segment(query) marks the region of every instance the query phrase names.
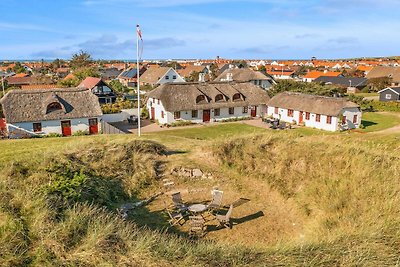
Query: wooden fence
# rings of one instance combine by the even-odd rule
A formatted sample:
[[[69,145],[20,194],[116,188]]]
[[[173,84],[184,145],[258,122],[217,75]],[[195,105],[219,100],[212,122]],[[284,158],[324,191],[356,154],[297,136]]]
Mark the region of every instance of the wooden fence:
[[[108,123],[104,121],[102,121],[102,133],[105,134],[126,134],[126,133],[117,128],[109,123]]]

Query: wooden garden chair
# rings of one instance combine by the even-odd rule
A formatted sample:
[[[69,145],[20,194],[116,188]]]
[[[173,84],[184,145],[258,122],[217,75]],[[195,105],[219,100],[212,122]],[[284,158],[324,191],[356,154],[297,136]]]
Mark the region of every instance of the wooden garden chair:
[[[225,215],[221,215],[217,214],[215,217],[218,221],[219,222],[219,226],[223,226],[232,229],[232,226],[231,217],[233,210],[234,206],[232,203],[229,208],[227,213]]]
[[[220,208],[221,204],[222,206],[223,191],[217,190],[212,190],[212,200],[210,204],[208,205],[208,209],[214,210]]]
[[[165,202],[164,201],[165,209],[165,210],[169,217],[169,221],[168,221],[171,226],[174,226],[178,224],[182,226],[185,222],[186,221],[184,216],[181,211],[174,211],[170,210]]]
[[[175,192],[177,193],[172,194],[172,200],[174,207],[180,210],[181,211],[187,211],[188,207],[184,204],[182,199],[181,194],[180,192]]]

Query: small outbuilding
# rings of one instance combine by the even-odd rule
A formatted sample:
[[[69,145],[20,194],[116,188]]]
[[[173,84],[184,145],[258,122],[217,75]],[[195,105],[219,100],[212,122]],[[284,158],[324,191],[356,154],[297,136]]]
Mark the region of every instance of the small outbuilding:
[[[378,92],[379,94],[379,101],[385,101],[383,102],[394,101],[400,101],[400,87],[390,87],[383,89]]]

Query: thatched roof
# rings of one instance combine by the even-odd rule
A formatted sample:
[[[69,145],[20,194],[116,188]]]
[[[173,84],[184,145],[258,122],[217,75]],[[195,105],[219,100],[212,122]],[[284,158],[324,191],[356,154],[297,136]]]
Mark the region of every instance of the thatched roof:
[[[148,97],[153,98],[160,99],[166,111],[173,112],[177,111],[194,110],[231,107],[246,106],[265,104],[269,101],[269,97],[265,90],[251,83],[244,82],[240,83],[234,82],[213,82],[209,83],[171,83],[162,85],[148,93]],[[206,101],[196,103],[196,98],[201,95],[206,96]],[[222,94],[224,99],[221,101],[216,102],[215,100],[217,95]],[[232,101],[235,94],[241,94],[241,100]]]
[[[232,74],[232,80],[238,82],[246,82],[256,80],[273,80],[272,78],[266,75],[259,71],[254,71],[250,69],[246,68],[238,68],[234,69],[228,69],[221,73],[214,81],[225,81],[227,78],[227,74],[230,73]]]
[[[392,78],[392,81],[396,83],[399,83],[400,81],[400,67],[381,66],[377,66],[370,70],[366,76],[367,79],[377,78],[386,77]]]
[[[97,98],[90,90],[83,88],[63,88],[61,89],[54,89],[24,90],[12,90],[5,95],[0,101],[3,107],[4,115],[8,123],[29,122],[55,120],[81,118],[98,117],[102,115],[102,112]],[[62,109],[50,112],[47,112],[47,106],[52,103],[57,103],[61,104]]]
[[[359,105],[343,98],[328,97],[291,92],[284,92],[275,96],[268,102],[268,106],[294,110],[332,116],[338,116],[343,109],[344,108],[359,108]]]

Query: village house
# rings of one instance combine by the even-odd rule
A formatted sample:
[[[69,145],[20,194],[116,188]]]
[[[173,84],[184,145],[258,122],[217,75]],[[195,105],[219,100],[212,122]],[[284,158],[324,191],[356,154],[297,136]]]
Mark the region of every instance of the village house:
[[[273,86],[272,85],[276,83],[273,78],[269,75],[263,74],[262,72],[258,71],[254,71],[250,69],[246,68],[237,68],[235,69],[230,69],[226,70],[217,77],[214,81],[219,82],[227,82],[231,81],[240,82],[249,82],[262,88],[266,90]]]
[[[172,68],[168,67],[161,67],[157,68],[150,68],[145,71],[140,77],[140,84],[143,85],[150,85],[154,87],[155,86],[167,83],[180,83],[185,82],[184,78],[181,77],[177,72],[177,71]]]
[[[213,82],[209,83],[187,83],[165,84],[160,86],[149,93],[146,106],[149,111],[151,120],[156,120],[162,124],[170,124],[182,120],[191,121],[195,123],[201,123],[213,121],[218,121],[231,118],[250,117],[260,116],[266,112],[266,107],[269,97],[265,90],[251,83],[245,82]]]
[[[390,87],[383,89],[378,92],[379,94],[379,101],[385,101],[383,102],[394,101],[400,101],[400,87]]]
[[[286,122],[329,131],[334,131],[358,128],[361,123],[361,114],[360,106],[343,98],[338,98],[321,96],[290,92],[284,92],[273,97],[268,103],[268,107],[267,116]]]
[[[102,112],[97,98],[90,90],[82,88],[64,88],[60,89],[28,90],[10,90],[0,101],[2,106],[7,128],[7,131],[10,138],[15,138],[30,137],[35,135],[60,134],[64,136],[69,136],[79,131],[85,131],[91,134],[97,134],[99,131],[99,125]]]
[[[331,72],[326,70],[324,71],[311,71],[306,74],[303,78],[303,82],[311,82],[318,78],[322,76],[337,77],[341,76],[341,73],[339,72]]]
[[[86,77],[78,86],[78,88],[84,88],[89,89],[92,93],[98,97],[99,104],[115,103],[117,98],[117,96],[107,83],[104,82],[101,78],[91,77]]]
[[[335,85],[347,89],[347,93],[357,93],[367,86],[367,81],[369,81],[365,78],[355,77],[339,77],[325,76],[321,76],[314,80],[314,82],[319,83],[321,83],[325,85]]]
[[[137,69],[136,67],[132,67],[123,71],[119,74],[117,78],[119,82],[128,87],[136,87],[137,85]],[[146,67],[141,67],[139,70],[139,76],[141,75],[147,70],[148,66]]]
[[[199,66],[189,65],[183,69],[177,70],[177,71],[181,77],[183,77],[187,82],[191,77],[192,79],[191,75],[193,75],[193,73],[199,74],[199,77],[195,77],[197,78],[192,81],[197,81],[202,77],[206,77],[204,76],[210,72],[206,66]]]
[[[370,70],[366,76],[367,79],[371,79],[378,78],[387,77],[391,79],[391,86],[400,86],[400,69],[399,67],[381,66],[377,66]]]

